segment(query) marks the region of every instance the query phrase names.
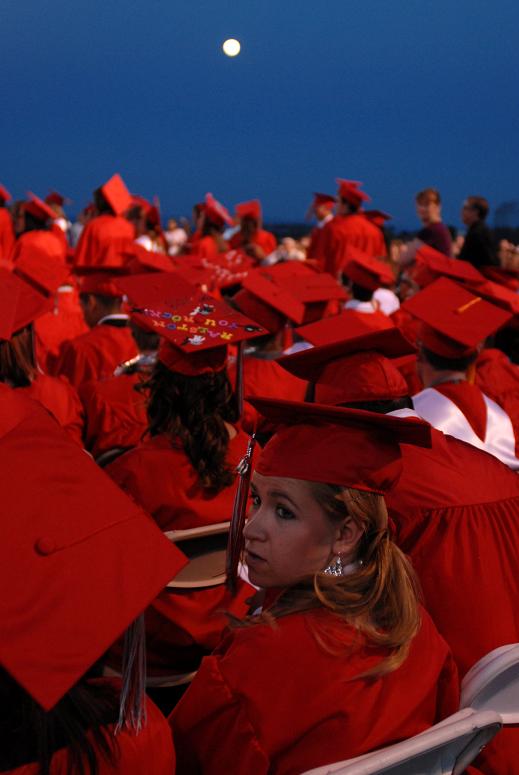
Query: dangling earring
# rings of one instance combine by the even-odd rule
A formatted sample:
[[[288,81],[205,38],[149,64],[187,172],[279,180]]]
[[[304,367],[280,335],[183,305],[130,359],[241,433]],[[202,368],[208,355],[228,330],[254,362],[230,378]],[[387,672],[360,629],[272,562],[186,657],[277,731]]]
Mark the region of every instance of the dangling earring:
[[[355,572],[365,563],[362,559],[347,564],[343,564],[341,556],[337,555],[329,566],[322,571],[325,574],[337,577],[340,576],[345,576]]]
[[[343,576],[343,565],[342,560],[340,555],[337,556],[332,562],[329,566],[324,569],[323,573],[328,575],[335,576]]]

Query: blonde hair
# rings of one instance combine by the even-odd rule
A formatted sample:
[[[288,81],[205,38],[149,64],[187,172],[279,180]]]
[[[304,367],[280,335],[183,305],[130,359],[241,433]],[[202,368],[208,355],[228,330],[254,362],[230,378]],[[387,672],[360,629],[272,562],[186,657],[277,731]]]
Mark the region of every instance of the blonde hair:
[[[271,609],[258,617],[250,617],[249,623],[270,622],[285,615],[321,606],[343,619],[365,637],[372,646],[389,649],[390,655],[359,677],[374,677],[388,673],[398,668],[407,657],[412,640],[419,630],[420,622],[418,583],[410,563],[389,535],[387,510],[383,496],[374,493],[309,482],[311,493],[333,522],[340,523],[348,516],[363,530],[357,549],[357,564],[352,573],[340,576],[327,575],[322,571],[315,574],[312,586],[291,588],[285,591]],[[325,640],[323,631],[317,639],[324,646]],[[328,640],[326,646],[333,645]]]

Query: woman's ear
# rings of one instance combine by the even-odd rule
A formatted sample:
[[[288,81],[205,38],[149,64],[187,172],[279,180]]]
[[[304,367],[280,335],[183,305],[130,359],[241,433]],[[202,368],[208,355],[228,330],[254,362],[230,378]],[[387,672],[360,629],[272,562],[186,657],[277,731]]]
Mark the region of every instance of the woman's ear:
[[[341,555],[347,561],[352,561],[355,557],[357,546],[363,534],[362,529],[349,515],[342,524],[339,529],[332,547],[332,551],[334,555]]]

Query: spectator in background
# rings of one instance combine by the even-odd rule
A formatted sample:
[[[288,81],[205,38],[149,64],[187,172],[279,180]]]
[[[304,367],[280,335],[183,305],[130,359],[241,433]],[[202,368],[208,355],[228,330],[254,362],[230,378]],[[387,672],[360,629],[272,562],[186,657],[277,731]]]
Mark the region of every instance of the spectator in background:
[[[469,196],[463,203],[461,214],[462,220],[467,229],[465,239],[458,258],[469,262],[477,268],[490,265],[496,265],[497,261],[490,230],[485,222],[489,209],[488,201],[484,197],[478,196]]]
[[[417,237],[420,241],[438,250],[448,256],[451,256],[452,250],[452,242],[451,235],[447,227],[442,223],[441,210],[441,200],[439,192],[433,188],[426,188],[418,193],[415,198],[417,214],[424,227],[418,232]]]

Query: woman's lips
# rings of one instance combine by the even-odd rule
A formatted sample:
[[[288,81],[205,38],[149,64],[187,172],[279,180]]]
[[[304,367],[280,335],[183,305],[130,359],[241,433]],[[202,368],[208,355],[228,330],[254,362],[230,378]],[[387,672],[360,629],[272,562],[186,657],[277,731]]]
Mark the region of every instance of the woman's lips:
[[[245,557],[245,563],[249,566],[259,565],[266,562],[262,557],[256,554],[250,550],[246,548]]]

